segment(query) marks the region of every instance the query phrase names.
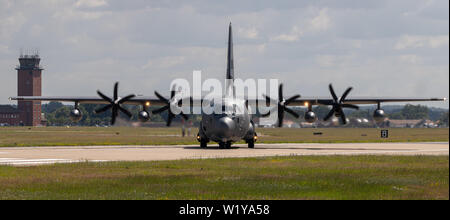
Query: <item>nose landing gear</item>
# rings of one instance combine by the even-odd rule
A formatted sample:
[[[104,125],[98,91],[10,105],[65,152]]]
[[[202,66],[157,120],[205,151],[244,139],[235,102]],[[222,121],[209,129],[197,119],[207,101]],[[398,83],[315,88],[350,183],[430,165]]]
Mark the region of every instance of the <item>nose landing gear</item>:
[[[231,147],[231,142],[220,142],[219,144],[219,148],[222,149],[230,149]]]

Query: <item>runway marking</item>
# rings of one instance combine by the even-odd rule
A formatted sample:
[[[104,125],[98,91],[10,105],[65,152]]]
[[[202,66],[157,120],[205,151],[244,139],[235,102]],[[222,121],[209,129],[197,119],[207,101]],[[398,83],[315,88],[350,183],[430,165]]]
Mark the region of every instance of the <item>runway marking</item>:
[[[43,165],[47,164],[64,163],[76,163],[88,161],[89,162],[106,162],[106,160],[80,160],[60,159],[35,159],[15,158],[0,158],[0,165],[20,166],[33,165]]]

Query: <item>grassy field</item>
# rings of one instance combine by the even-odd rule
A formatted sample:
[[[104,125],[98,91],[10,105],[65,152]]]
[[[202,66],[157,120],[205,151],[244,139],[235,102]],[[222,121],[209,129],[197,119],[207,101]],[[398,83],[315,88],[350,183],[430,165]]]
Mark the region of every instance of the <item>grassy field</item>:
[[[0,199],[377,199],[449,199],[449,156],[302,156],[300,157],[276,157],[192,160],[141,162],[120,162],[63,164],[29,167],[0,166]]]
[[[83,145],[159,145],[166,144],[170,145],[181,144],[198,144],[194,136],[197,134],[197,129],[193,129],[190,137],[181,137],[181,128],[152,128],[114,127],[106,128],[84,127],[0,127],[0,147],[13,146],[60,146]],[[372,128],[322,128],[318,129],[308,128],[302,128],[298,129],[290,128],[261,128],[257,130],[259,138],[259,143],[315,143],[364,142],[414,142],[437,141],[449,141],[449,128],[439,128],[433,129],[419,128],[411,129],[393,128],[389,129],[389,139],[384,139],[380,138],[380,129]],[[316,132],[322,132],[322,135],[312,135]]]

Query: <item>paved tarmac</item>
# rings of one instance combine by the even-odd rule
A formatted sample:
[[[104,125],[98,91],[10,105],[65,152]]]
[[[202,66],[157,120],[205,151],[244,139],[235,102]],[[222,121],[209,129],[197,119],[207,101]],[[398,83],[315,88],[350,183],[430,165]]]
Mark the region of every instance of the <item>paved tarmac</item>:
[[[368,155],[449,155],[449,142],[431,142],[429,143],[368,143],[310,144],[305,143],[299,144],[256,144],[254,149],[247,148],[247,145],[235,145],[230,149],[219,149],[218,146],[213,144],[206,149],[202,149],[195,145],[179,145],[171,146],[167,145],[155,146],[75,146],[53,147],[4,147],[0,148],[0,165],[27,166],[58,163],[74,163],[84,161],[91,161],[95,162],[108,161],[144,161],[167,160],[214,158],[243,157],[277,156],[296,155],[359,155],[363,154]]]

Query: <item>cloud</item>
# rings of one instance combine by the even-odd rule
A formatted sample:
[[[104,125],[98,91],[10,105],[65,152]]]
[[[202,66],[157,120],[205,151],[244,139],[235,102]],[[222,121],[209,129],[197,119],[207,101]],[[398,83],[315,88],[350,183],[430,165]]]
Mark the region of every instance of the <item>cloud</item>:
[[[291,42],[293,42],[298,41],[303,34],[304,32],[300,30],[300,28],[296,26],[294,26],[289,34],[284,34],[278,35],[270,39],[273,41]]]
[[[403,55],[399,56],[399,60],[402,62],[408,63],[411,64],[418,64],[422,63],[422,58],[419,56],[415,54],[405,54],[407,55]]]
[[[258,34],[258,30],[254,27],[250,27],[252,28],[239,28],[237,34],[238,32],[239,36],[249,39],[255,39],[257,38],[259,33]]]
[[[111,89],[114,81],[121,81],[121,91],[149,95],[155,90],[166,90],[173,78],[192,78],[192,70],[202,70],[204,77],[223,78],[226,68],[226,53],[228,24],[232,20],[234,31],[235,72],[237,77],[278,78],[284,82],[290,82],[286,86],[286,93],[299,93],[307,95],[329,95],[326,86],[331,82],[343,88],[351,85],[355,87],[354,95],[421,96],[448,96],[449,39],[448,1],[399,0],[395,1],[376,0],[372,1],[331,0],[301,1],[289,0],[275,3],[269,0],[247,1],[214,1],[200,0],[188,1],[160,0],[147,1],[99,0],[82,1],[68,0],[26,0],[20,1],[0,0],[0,70],[6,77],[0,84],[0,103],[8,103],[7,97],[16,95],[16,84],[9,83],[16,80],[14,67],[18,62],[20,48],[28,49],[39,48],[43,67],[43,95],[95,95],[95,89]],[[423,92],[416,92],[417,87],[428,88]],[[449,103],[428,103],[447,107]]]
[[[153,60],[149,60],[146,64],[142,66],[143,69],[162,68],[170,68],[181,64],[184,63],[186,58],[182,56],[170,56],[168,57],[164,57]]]
[[[73,5],[78,8],[84,8],[82,7],[89,8],[94,8],[102,6],[106,6],[108,4],[106,0],[79,0]]]
[[[449,35],[427,36],[409,35],[405,35],[400,38],[395,45],[394,48],[398,50],[413,48],[430,47],[428,48],[448,47],[449,45]]]
[[[328,15],[328,9],[324,8],[325,9],[320,10],[319,14],[310,21],[310,26],[312,30],[320,31],[324,31],[329,29],[331,25],[331,20],[329,16]]]

